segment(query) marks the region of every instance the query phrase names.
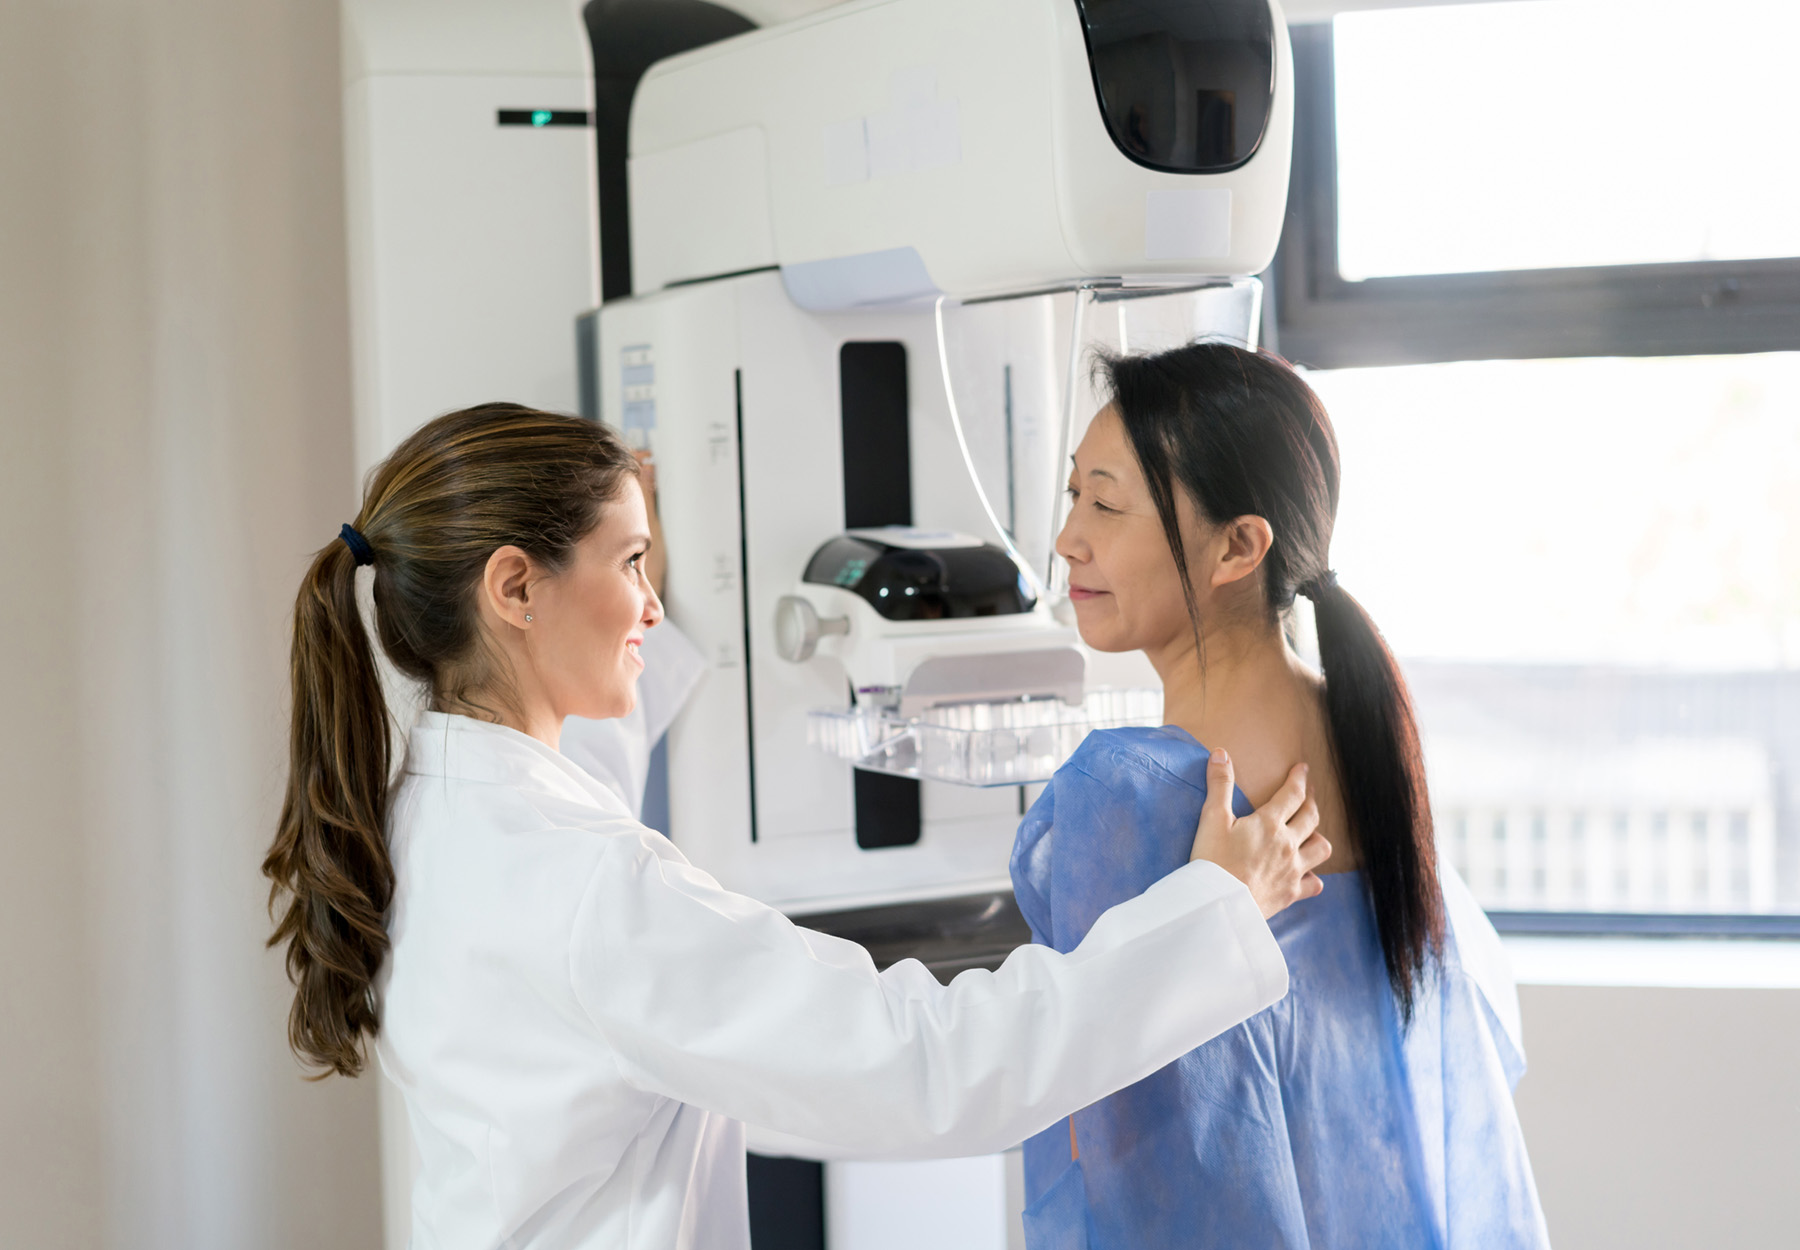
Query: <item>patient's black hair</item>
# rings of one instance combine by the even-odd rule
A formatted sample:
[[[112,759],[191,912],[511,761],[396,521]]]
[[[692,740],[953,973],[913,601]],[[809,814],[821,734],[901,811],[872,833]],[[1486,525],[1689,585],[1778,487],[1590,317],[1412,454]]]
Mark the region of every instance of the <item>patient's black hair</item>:
[[[1302,593],[1313,599],[1332,746],[1392,989],[1403,1021],[1410,1021],[1417,981],[1442,944],[1443,919],[1433,831],[1420,740],[1409,694],[1397,663],[1371,619],[1330,570],[1329,551],[1339,496],[1339,455],[1332,427],[1319,399],[1287,362],[1271,354],[1215,342],[1200,342],[1156,355],[1103,358],[1099,369],[1145,475],[1176,563],[1197,636],[1202,632],[1176,510],[1175,484],[1185,490],[1209,524],[1249,515],[1265,518],[1275,537],[1260,569],[1271,623],[1278,622]]]

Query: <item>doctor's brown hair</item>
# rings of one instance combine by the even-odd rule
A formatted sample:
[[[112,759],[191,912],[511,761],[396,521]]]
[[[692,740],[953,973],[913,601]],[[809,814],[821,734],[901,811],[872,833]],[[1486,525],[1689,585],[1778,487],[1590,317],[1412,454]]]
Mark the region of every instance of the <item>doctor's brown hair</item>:
[[[1434,836],[1419,735],[1408,690],[1397,663],[1370,617],[1329,571],[1329,550],[1339,498],[1339,459],[1335,436],[1323,405],[1297,373],[1279,357],[1222,343],[1201,342],[1156,355],[1102,359],[1100,368],[1150,489],[1177,568],[1197,637],[1202,633],[1173,493],[1178,484],[1212,525],[1251,514],[1269,522],[1274,540],[1260,567],[1267,611],[1275,624],[1301,593],[1313,599],[1330,740],[1390,983],[1402,1021],[1410,1020],[1416,982],[1442,941],[1443,921]]]
[[[262,867],[271,884],[270,913],[285,894],[287,903],[268,945],[287,944],[286,966],[296,991],[289,1024],[289,1042],[298,1057],[328,1073],[356,1076],[366,1063],[365,1039],[378,1033],[381,1015],[373,984],[390,947],[385,925],[396,880],[384,836],[393,767],[389,717],[375,657],[357,605],[355,555],[336,539],[317,553],[301,584],[295,610],[291,655],[292,707],[289,778],[277,832]],[[509,404],[489,404],[436,417],[403,442],[370,476],[355,524],[372,552],[375,627],[383,650],[398,671],[424,684],[436,709],[464,701],[494,675],[485,666],[474,591],[494,550],[515,545],[551,571],[560,571],[638,466],[619,438],[597,423]]]

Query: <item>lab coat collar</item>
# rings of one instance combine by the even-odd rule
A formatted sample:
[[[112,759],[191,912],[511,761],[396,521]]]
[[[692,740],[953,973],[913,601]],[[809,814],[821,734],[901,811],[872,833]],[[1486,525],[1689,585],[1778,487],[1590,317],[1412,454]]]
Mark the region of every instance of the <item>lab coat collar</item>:
[[[558,752],[530,736],[508,727],[454,714],[428,711],[421,713],[410,734],[404,769],[407,774],[500,785],[599,806],[610,815],[631,816],[616,793]]]

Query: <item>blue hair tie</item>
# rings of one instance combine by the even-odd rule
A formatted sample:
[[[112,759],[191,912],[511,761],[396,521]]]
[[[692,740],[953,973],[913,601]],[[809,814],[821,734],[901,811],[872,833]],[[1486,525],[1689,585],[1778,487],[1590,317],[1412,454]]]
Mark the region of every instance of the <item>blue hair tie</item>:
[[[1329,570],[1299,588],[1299,593],[1316,602],[1326,594],[1338,588],[1338,579],[1334,570]]]
[[[373,564],[375,558],[374,551],[364,536],[348,522],[341,526],[339,537],[352,554],[355,564],[359,567]]]

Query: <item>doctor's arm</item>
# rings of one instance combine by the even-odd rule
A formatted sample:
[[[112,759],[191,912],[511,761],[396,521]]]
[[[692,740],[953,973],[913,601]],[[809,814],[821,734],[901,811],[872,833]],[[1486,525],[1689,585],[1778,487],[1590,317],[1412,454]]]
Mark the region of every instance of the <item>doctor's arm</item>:
[[[686,862],[662,857],[649,840],[618,837],[601,858],[576,919],[570,969],[576,995],[633,1085],[846,1154],[883,1158],[984,1153],[1009,1147],[1077,1109],[1137,1080],[1277,1001],[1286,991],[1286,968],[1258,904],[1241,881],[1212,862],[1191,863],[1100,918],[1079,948],[1065,955],[1038,945],[1018,949],[997,972],[967,971],[946,988],[910,959],[878,974],[867,952],[852,943],[799,928],[774,909],[728,891]]]

